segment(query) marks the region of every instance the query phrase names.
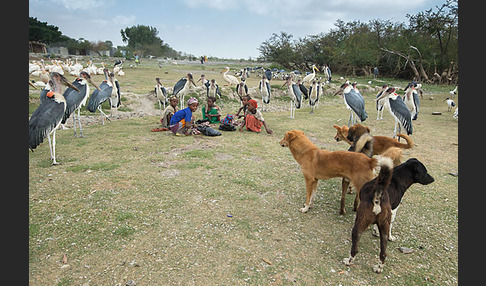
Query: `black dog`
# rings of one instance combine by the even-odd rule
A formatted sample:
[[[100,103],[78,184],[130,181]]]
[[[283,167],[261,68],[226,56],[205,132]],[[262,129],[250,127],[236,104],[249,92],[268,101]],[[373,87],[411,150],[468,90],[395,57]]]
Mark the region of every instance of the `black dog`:
[[[414,183],[419,183],[423,185],[427,185],[434,182],[434,178],[428,173],[426,168],[418,159],[412,158],[394,168],[391,159],[385,157],[379,160],[387,160],[379,164],[381,168],[379,175],[374,179],[366,183],[359,192],[360,202],[356,215],[355,223],[352,232],[352,244],[350,257],[343,260],[343,264],[350,265],[352,261],[358,252],[357,246],[362,232],[371,224],[375,224],[378,226],[380,238],[380,259],[379,263],[373,267],[374,272],[379,273],[383,271],[386,255],[387,242],[391,234],[391,223],[393,222],[397,209],[406,190]]]

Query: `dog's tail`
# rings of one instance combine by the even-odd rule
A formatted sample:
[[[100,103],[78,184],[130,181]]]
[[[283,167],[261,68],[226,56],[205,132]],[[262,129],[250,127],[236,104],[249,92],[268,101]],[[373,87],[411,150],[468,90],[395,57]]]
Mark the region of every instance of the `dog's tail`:
[[[375,181],[373,203],[373,211],[377,216],[381,211],[381,200],[384,192],[389,185],[392,177],[393,171],[393,161],[388,157],[380,157],[378,160],[378,165],[380,165],[380,172],[377,177]]]
[[[409,136],[405,134],[400,133],[395,136],[397,136],[405,139],[407,143],[406,144],[397,142],[395,145],[397,147],[403,148],[404,149],[408,149],[413,148],[414,145],[412,140]]]

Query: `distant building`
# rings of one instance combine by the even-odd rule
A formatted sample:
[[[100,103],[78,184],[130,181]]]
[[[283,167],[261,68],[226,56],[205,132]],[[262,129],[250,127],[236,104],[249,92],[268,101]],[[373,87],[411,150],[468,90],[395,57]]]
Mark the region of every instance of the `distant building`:
[[[29,52],[34,53],[42,53],[46,54],[47,52],[46,48],[46,44],[40,42],[34,41],[29,41]]]

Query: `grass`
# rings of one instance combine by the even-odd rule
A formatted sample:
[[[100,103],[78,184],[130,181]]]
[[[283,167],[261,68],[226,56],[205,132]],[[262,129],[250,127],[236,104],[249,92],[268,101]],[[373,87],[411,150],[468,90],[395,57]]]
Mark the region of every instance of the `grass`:
[[[201,284],[206,285],[288,285],[292,284],[307,285],[457,285],[458,278],[458,178],[447,174],[458,170],[458,125],[442,100],[453,87],[424,85],[425,92],[418,120],[413,122],[415,148],[405,151],[405,159],[416,157],[424,163],[436,181],[429,186],[413,185],[405,195],[393,228],[397,241],[389,243],[386,267],[381,275],[373,273],[371,267],[378,261],[379,241],[368,231],[363,234],[354,266],[347,267],[340,261],[349,255],[354,217],[352,210],[353,196],[346,196],[346,215],[339,215],[340,179],[320,181],[314,207],[306,215],[298,212],[305,199],[304,181],[300,169],[287,148],[282,148],[278,143],[286,131],[300,128],[317,146],[330,150],[347,150],[346,143],[333,141],[335,130],[331,125],[347,123],[349,114],[339,97],[325,96],[313,115],[307,105],[296,112],[296,119],[289,119],[288,100],[282,96],[272,98],[271,104],[281,108],[263,114],[274,134],[242,132],[223,132],[223,136],[213,137],[198,136],[176,137],[166,132],[149,132],[159,125],[159,116],[140,117],[90,125],[83,128],[86,138],[74,138],[71,130],[58,130],[56,149],[58,165],[50,166],[48,143],[44,141],[33,153],[29,151],[29,280],[31,285],[123,285],[130,279],[141,285]],[[202,71],[222,84],[220,72],[229,63],[202,66],[197,64],[158,67],[155,61],[144,61],[139,67],[126,70],[126,77],[119,79],[123,92],[147,93],[153,88],[155,75],[160,74],[166,86],[172,86],[186,71],[192,71],[196,78]],[[369,117],[364,123],[372,129],[372,134],[391,136],[394,124],[389,113],[384,113],[384,120],[377,122],[372,93],[364,93]],[[223,113],[235,113],[238,107],[237,102],[226,100]],[[415,249],[412,254],[402,254],[397,248],[403,246]],[[404,87],[406,82],[393,79],[384,80]],[[249,87],[257,86],[257,81],[253,75],[248,82]],[[60,261],[65,253],[68,257],[68,268]],[[38,90],[30,95],[33,109]],[[359,83],[365,84],[369,79],[358,78]],[[434,111],[442,111],[440,116],[430,115]],[[82,114],[95,116],[84,110]]]

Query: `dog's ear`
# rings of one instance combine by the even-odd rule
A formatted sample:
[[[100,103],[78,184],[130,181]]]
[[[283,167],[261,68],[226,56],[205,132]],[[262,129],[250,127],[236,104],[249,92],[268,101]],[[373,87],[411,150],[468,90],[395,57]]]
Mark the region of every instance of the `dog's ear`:
[[[298,135],[299,131],[300,130],[290,130],[292,131],[288,131],[285,135],[285,138],[287,142],[290,142],[294,140],[299,134]],[[303,134],[303,132],[301,131],[299,132]]]
[[[333,125],[333,126],[336,130],[341,131],[341,127],[337,126],[338,125]]]
[[[371,130],[370,129],[368,126],[365,126],[366,129],[369,134]]]

